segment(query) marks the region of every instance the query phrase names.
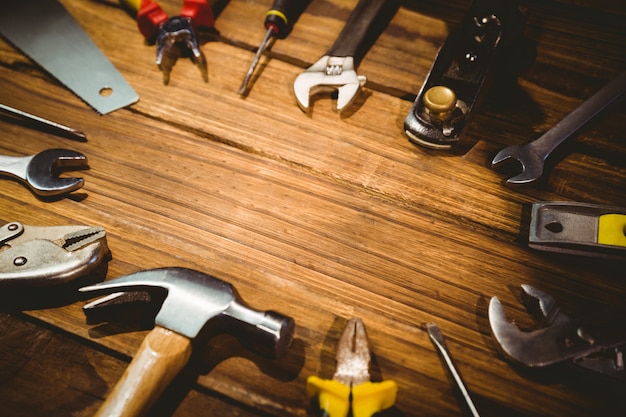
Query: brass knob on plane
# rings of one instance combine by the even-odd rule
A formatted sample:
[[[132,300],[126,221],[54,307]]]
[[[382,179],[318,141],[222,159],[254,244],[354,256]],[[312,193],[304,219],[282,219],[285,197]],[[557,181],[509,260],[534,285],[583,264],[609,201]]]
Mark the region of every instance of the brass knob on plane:
[[[456,95],[450,88],[443,86],[435,86],[427,90],[423,96],[423,102],[427,113],[438,118],[443,119],[447,118],[456,105],[457,101]]]

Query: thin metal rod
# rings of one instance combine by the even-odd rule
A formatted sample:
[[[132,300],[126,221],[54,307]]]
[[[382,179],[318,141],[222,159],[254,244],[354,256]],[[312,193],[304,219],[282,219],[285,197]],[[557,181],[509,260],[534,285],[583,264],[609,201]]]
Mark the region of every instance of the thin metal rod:
[[[480,417],[480,416],[466,388],[462,378],[456,368],[448,351],[442,334],[438,326],[434,323],[427,323],[426,325],[428,333],[434,346],[435,346],[453,378],[466,403],[467,406],[474,417]]]
[[[248,84],[254,73],[255,69],[259,62],[261,56],[267,47],[274,30],[271,26],[267,30],[263,40],[254,57],[251,63],[247,73],[238,91],[240,95],[244,94],[247,90]]]
[[[0,104],[0,109],[3,113],[18,117],[45,125],[63,133],[72,135],[82,141],[86,141],[86,135],[82,132],[72,128],[55,122],[8,106]]]

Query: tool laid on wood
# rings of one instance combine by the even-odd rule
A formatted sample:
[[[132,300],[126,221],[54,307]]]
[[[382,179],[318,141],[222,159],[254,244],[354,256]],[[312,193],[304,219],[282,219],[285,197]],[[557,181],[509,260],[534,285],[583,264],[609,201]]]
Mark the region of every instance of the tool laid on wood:
[[[522,285],[524,303],[528,311],[536,316],[544,327],[526,333],[507,320],[502,304],[497,297],[492,297],[489,306],[489,321],[492,334],[500,350],[507,359],[520,366],[539,369],[566,363],[610,377],[622,382],[626,382],[626,371],[624,367],[624,354],[626,347],[626,323],[623,310],[594,313],[580,318],[572,318],[561,312],[553,297],[529,285]]]
[[[199,47],[199,42],[197,32],[197,28],[212,28],[214,23],[214,15],[210,4],[205,0],[185,0],[179,16],[169,17],[156,2],[148,0],[123,0],[121,1],[137,13],[136,19],[140,31],[148,43],[152,44],[156,43],[156,64],[163,74],[163,81],[166,86],[169,82],[171,71],[177,60],[183,56],[189,57],[198,68],[204,81],[208,83],[208,73],[206,59]]]
[[[266,12],[264,24],[266,31],[265,35],[252,61],[244,79],[238,91],[242,95],[248,91],[248,85],[260,60],[260,58],[269,45],[272,38],[284,38],[290,30],[292,23],[295,0],[275,0],[267,12]]]
[[[480,96],[488,89],[489,78],[494,78],[494,72],[501,71],[503,66],[510,58],[502,53],[504,49],[514,49],[510,46],[521,39],[524,22],[524,18],[514,1],[498,0],[475,0],[466,14],[461,28],[451,32],[439,51],[404,123],[405,133],[412,143],[434,149],[448,149],[459,140],[464,129]]]
[[[0,227],[0,288],[27,288],[37,286],[48,286],[64,284],[84,276],[96,268],[109,253],[105,232],[102,227],[77,226],[31,226],[16,222],[11,222]]]
[[[0,155],[0,174],[17,179],[29,186],[34,193],[42,197],[50,197],[70,193],[82,187],[85,181],[81,178],[62,178],[57,176],[59,172],[72,168],[87,169],[87,157],[77,151],[62,149],[49,149],[32,156],[6,156]]]
[[[75,129],[35,115],[14,108],[6,105],[0,104],[0,111],[5,114],[10,116],[19,118],[27,121],[34,122],[40,125],[58,132],[63,135],[67,135],[71,137],[82,141],[86,141],[86,134]]]
[[[316,376],[309,376],[307,380],[307,395],[314,403],[314,408],[324,416],[333,417],[345,417],[349,415],[356,417],[369,417],[391,407],[395,402],[397,390],[397,384],[391,380],[387,380],[380,382],[371,382],[369,373],[370,355],[369,345],[364,325],[361,319],[354,318],[349,320],[343,333],[338,343],[336,355],[337,365],[336,371],[332,380],[322,379]]]
[[[553,151],[582,128],[593,118],[621,96],[626,90],[626,71],[606,85],[564,118],[547,132],[537,139],[525,145],[518,145],[510,146],[500,151],[492,160],[492,168],[496,169],[508,162],[517,161],[521,166],[521,173],[506,180],[506,185],[524,185],[531,184],[539,180],[544,172],[544,164]]]
[[[25,0],[17,1],[1,0],[0,5],[0,33],[18,48],[98,112],[104,114],[135,103],[139,98],[137,94],[127,83],[121,75],[61,4],[55,0]]]
[[[432,342],[453,379],[465,402],[466,407],[470,412],[472,416],[476,417],[480,416],[460,374],[456,368],[450,355],[443,336],[438,326],[434,323],[427,323],[426,325],[427,331]]]
[[[392,0],[360,0],[351,14],[337,39],[324,56],[297,77],[294,83],[294,92],[299,105],[304,111],[308,111],[310,97],[316,90],[329,88],[338,89],[337,110],[340,111],[347,107],[355,98],[359,90],[366,82],[366,77],[357,75],[355,68],[358,64],[360,50],[368,35],[376,29],[377,19],[386,8],[396,7],[396,2]]]
[[[91,286],[80,288],[81,292],[96,295],[110,294],[83,307],[86,313],[94,309],[102,308],[125,296],[125,292],[167,293],[155,320],[155,327],[144,340],[139,350],[111,394],[98,411],[97,416],[136,416],[146,412],[170,382],[188,362],[192,352],[192,343],[200,343],[208,330],[219,330],[237,335],[254,351],[264,353],[276,358],[284,355],[292,340],[295,324],[292,318],[273,311],[255,311],[243,303],[232,285],[204,273],[184,268],[173,267],[143,271]]]
[[[626,260],[626,209],[622,208],[572,202],[540,202],[532,204],[528,245],[532,248],[546,251],[604,258]]]

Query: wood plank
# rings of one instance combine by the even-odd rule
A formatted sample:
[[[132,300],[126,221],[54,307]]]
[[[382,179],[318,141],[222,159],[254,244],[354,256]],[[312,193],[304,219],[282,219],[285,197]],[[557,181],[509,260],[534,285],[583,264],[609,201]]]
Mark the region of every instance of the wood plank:
[[[208,409],[243,415],[307,415],[305,380],[312,373],[327,378],[333,374],[335,344],[348,318],[359,315],[365,322],[372,346],[374,379],[396,379],[400,388],[393,415],[459,416],[461,406],[422,325],[433,320],[441,326],[454,357],[483,415],[557,416],[622,415],[626,408],[609,390],[594,389],[562,372],[545,379],[513,368],[499,355],[490,336],[486,313],[488,298],[497,294],[512,318],[525,327],[532,324],[518,300],[518,285],[527,282],[553,294],[568,312],[585,311],[592,306],[622,304],[626,289],[620,267],[604,262],[543,254],[527,250],[520,236],[525,205],[533,201],[570,199],[625,206],[626,146],[617,135],[624,127],[624,105],[616,106],[581,134],[543,187],[513,190],[501,186],[502,175],[487,169],[490,154],[505,145],[525,142],[549,128],[624,67],[622,26],[616,23],[623,10],[618,3],[587,3],[531,2],[528,33],[538,44],[538,58],[505,104],[496,97],[487,101],[473,120],[460,147],[448,153],[417,148],[405,139],[401,125],[411,106],[410,95],[418,89],[447,31],[457,24],[469,2],[452,2],[449,9],[435,2],[404,2],[359,67],[371,79],[353,111],[339,116],[329,95],[318,97],[310,114],[301,113],[290,90],[294,78],[332,44],[355,0],[312,1],[288,38],[275,43],[247,97],[235,94],[262,34],[261,17],[270,2],[234,0],[222,5],[215,24],[220,36],[201,46],[208,60],[209,83],[202,83],[197,69],[186,59],[175,66],[170,86],[164,86],[154,62],[154,47],[145,45],[126,12],[114,1],[86,2],[62,1],[142,97],[136,105],[101,118],[6,43],[0,42],[0,101],[87,131],[88,143],[75,142],[3,122],[2,154],[27,155],[49,147],[69,147],[87,154],[91,170],[81,172],[87,183],[78,195],[52,202],[39,201],[22,185],[6,179],[0,185],[0,219],[38,225],[85,224],[105,226],[112,255],[107,274],[108,279],[148,268],[178,265],[205,271],[233,283],[247,302],[258,308],[270,308],[292,315],[297,321],[296,339],[286,359],[272,361],[249,352],[227,335],[207,341],[188,368],[188,380],[164,395],[168,415],[189,416]],[[92,359],[99,381],[80,365],[73,371],[99,387],[80,397],[82,416],[96,409],[146,335],[147,323],[129,318],[99,325],[86,323],[79,295],[70,294],[70,303],[51,300],[24,309],[40,336],[53,341],[55,359],[70,347]],[[14,392],[36,390],[33,367],[18,373],[18,386],[0,385],[0,396],[12,399]],[[52,401],[45,415],[68,415],[63,405]],[[161,3],[169,13],[176,13],[181,4],[172,0]],[[3,341],[13,356],[18,334]],[[7,410],[16,410],[24,400],[8,400]],[[58,369],[56,359],[49,364],[50,373]],[[32,358],[44,349],[36,346]]]

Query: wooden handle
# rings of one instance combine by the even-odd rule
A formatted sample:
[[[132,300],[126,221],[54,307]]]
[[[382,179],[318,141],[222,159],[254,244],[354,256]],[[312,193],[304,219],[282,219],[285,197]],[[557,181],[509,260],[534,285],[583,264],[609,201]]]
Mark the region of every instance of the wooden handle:
[[[145,338],[135,356],[114,388],[96,414],[96,417],[123,417],[140,416],[146,413],[172,380],[187,363],[191,354],[191,341],[186,337],[159,326],[156,326]]]

